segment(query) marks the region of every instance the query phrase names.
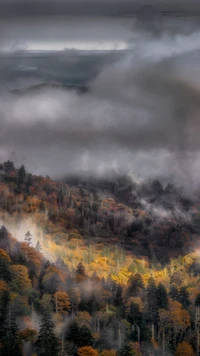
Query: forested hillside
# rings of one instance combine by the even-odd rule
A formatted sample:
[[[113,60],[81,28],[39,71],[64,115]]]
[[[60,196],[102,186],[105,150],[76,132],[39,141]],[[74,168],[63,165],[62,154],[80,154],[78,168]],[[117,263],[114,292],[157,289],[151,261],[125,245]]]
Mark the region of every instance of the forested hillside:
[[[200,324],[200,253],[199,249],[200,207],[198,199],[192,200],[185,196],[183,191],[169,184],[164,188],[159,181],[144,183],[134,183],[130,177],[120,177],[107,181],[88,180],[84,181],[72,179],[66,183],[53,181],[48,177],[35,176],[26,172],[24,165],[17,170],[12,162],[8,161],[0,165],[0,321],[0,355],[49,356],[161,356],[192,356],[199,354],[200,344],[199,330]]]

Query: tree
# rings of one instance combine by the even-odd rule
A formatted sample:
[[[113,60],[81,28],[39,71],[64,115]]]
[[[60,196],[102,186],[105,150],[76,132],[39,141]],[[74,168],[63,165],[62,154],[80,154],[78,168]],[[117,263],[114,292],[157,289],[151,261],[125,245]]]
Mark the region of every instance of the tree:
[[[194,356],[194,351],[191,345],[184,341],[181,343],[179,343],[176,349],[175,355],[178,356]]]
[[[158,317],[157,297],[157,290],[154,279],[151,277],[150,277],[148,282],[147,289],[147,320],[151,323],[152,329],[152,339],[154,339],[154,332],[155,324],[157,323]]]
[[[19,168],[18,175],[18,181],[19,185],[24,184],[26,176],[26,174],[24,166],[23,165]]]
[[[5,226],[2,226],[0,230],[0,248],[4,250],[8,253],[10,253],[10,243],[9,234]]]
[[[189,294],[186,287],[184,286],[183,286],[180,288],[178,301],[182,304],[185,309],[191,304],[189,297]]]
[[[118,356],[136,356],[135,351],[134,351],[131,343],[124,343],[118,352]]]
[[[168,298],[167,291],[165,287],[162,283],[159,283],[157,289],[156,293],[157,297],[157,305],[158,309],[168,309]]]
[[[100,353],[100,356],[117,356],[117,351],[113,349],[109,350],[105,350]]]
[[[25,240],[30,246],[32,243],[32,236],[30,232],[28,230],[27,233],[25,235]]]
[[[195,299],[195,326],[197,342],[197,355],[199,355],[200,341],[200,293],[198,293]]]
[[[130,278],[128,282],[128,296],[135,296],[135,297],[139,295],[144,288],[143,279],[142,281],[142,276],[138,273],[137,273],[131,277]]]
[[[57,356],[58,354],[58,341],[54,334],[54,324],[50,315],[46,312],[45,314],[44,312],[40,325],[40,329],[38,337],[35,345],[38,356]]]
[[[42,251],[42,247],[39,241],[39,239],[36,244],[36,245],[35,249],[39,252],[41,253]]]
[[[7,302],[5,306],[4,312],[4,316],[3,321],[1,333],[1,340],[2,346],[0,352],[1,356],[15,355],[16,356],[22,356],[22,354],[19,341],[18,331],[19,331],[15,316],[13,312],[12,313],[11,303]],[[2,320],[1,318],[1,322],[2,324]]]
[[[81,328],[75,320],[74,322],[72,322],[65,336],[65,339],[74,343],[75,344],[79,347],[88,346],[92,346],[93,344],[93,337],[91,332],[89,328],[85,325],[82,325]]]
[[[98,356],[98,352],[95,348],[94,350],[91,346],[86,346],[79,348],[77,351],[77,355],[80,356]]]
[[[7,281],[7,282],[10,281],[11,277],[10,265],[11,261],[9,257],[6,252],[2,249],[0,249],[0,279]]]
[[[83,262],[80,262],[77,267],[76,271],[76,275],[79,275],[84,276],[85,274],[85,268],[82,263]]]
[[[65,292],[59,291],[54,294],[55,306],[57,314],[58,312],[62,313],[66,312],[70,310],[70,306],[71,306],[69,297],[67,293]]]

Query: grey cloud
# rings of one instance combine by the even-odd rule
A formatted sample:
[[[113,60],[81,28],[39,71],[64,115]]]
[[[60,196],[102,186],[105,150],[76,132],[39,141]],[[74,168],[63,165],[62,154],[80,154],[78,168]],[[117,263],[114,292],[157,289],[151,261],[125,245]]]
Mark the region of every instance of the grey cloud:
[[[73,173],[83,170],[100,174],[111,168],[126,172],[132,172],[144,177],[163,177],[177,180],[183,183],[198,186],[200,145],[199,141],[200,127],[198,118],[200,108],[199,63],[200,48],[198,27],[194,26],[194,31],[169,33],[166,29],[157,36],[145,30],[142,34],[136,27],[130,51],[107,57],[102,53],[92,55],[99,64],[98,71],[94,64],[94,73],[89,72],[91,58],[76,57],[77,63],[82,63],[82,68],[87,68],[86,73],[90,73],[89,92],[81,95],[73,91],[66,91],[59,89],[46,89],[24,95],[1,93],[0,112],[0,150],[5,157],[8,152],[15,151],[17,155],[16,162],[25,164],[27,168],[35,173],[49,174],[58,177],[68,173]],[[66,68],[72,68],[67,60],[62,61],[56,57],[50,61],[48,54],[46,60],[31,57],[27,60],[25,53],[21,59],[16,54],[10,57],[10,63],[17,68],[23,63],[28,67],[37,67],[37,73],[44,73],[37,78],[62,78]],[[77,72],[74,65],[73,73]],[[49,70],[44,70],[45,65]]]

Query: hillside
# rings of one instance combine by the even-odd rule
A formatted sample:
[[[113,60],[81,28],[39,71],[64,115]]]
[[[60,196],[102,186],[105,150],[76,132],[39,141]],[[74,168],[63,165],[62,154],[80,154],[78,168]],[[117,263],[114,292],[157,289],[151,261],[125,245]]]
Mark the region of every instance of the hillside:
[[[112,180],[76,179],[71,177],[67,183],[53,181],[48,177],[36,176],[26,173],[24,165],[17,170],[12,162],[8,161],[0,165],[0,313],[2,323],[0,327],[0,355],[19,355],[47,355],[40,352],[43,347],[45,328],[49,327],[51,341],[48,356],[64,355],[71,356],[122,356],[170,355],[184,356],[181,350],[187,350],[189,356],[198,350],[200,283],[199,279],[200,265],[200,257],[198,247],[199,215],[199,204],[186,198],[181,190],[168,184],[164,189],[160,182],[136,183],[127,177],[117,177]]]

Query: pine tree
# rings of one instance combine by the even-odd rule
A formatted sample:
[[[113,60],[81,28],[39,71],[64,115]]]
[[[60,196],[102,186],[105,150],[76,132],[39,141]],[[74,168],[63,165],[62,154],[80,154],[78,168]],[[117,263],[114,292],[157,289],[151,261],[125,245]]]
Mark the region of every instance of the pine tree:
[[[76,272],[77,275],[80,275],[84,276],[85,274],[85,268],[82,263],[83,262],[80,262],[77,267]]]
[[[175,300],[179,301],[179,292],[177,287],[175,286],[177,285],[172,284],[170,287],[169,293],[170,299],[171,297],[174,301]]]
[[[186,287],[184,286],[183,285],[180,289],[179,294],[179,301],[183,306],[186,310],[187,308],[191,303],[189,298],[189,294]]]
[[[0,340],[1,340],[3,336],[5,331],[4,328],[7,316],[7,312],[10,300],[10,296],[8,290],[4,290],[1,292],[0,303],[0,336]]]
[[[157,323],[158,317],[157,295],[157,290],[154,279],[151,277],[148,282],[147,289],[147,319],[150,324],[151,322],[152,332],[152,339],[154,339],[154,334],[155,324]]]
[[[126,342],[122,345],[122,346],[118,352],[118,354],[116,355],[121,356],[135,356],[135,352],[133,350],[130,344]]]
[[[158,309],[168,309],[168,298],[167,291],[165,287],[162,283],[159,283],[157,289],[156,293],[157,295],[157,305]]]
[[[26,240],[28,244],[31,245],[32,243],[32,236],[30,232],[28,230],[27,233],[25,235],[25,242]]]
[[[92,346],[93,344],[93,338],[92,333],[89,328],[86,325],[82,325],[80,328],[77,322],[72,322],[66,334],[65,339],[68,341],[72,342],[79,347],[88,346]]]
[[[18,175],[18,181],[19,185],[24,184],[26,176],[26,174],[24,166],[23,165],[19,168]]]
[[[16,356],[22,356],[18,335],[18,331],[19,331],[15,316],[12,310],[10,302],[8,302],[4,311],[4,320],[2,324],[2,318],[1,321],[2,326],[1,335],[1,341],[2,345],[1,350],[1,356],[15,355]]]
[[[41,253],[42,251],[42,247],[39,241],[40,240],[38,240],[35,247],[36,250]]]
[[[36,347],[37,355],[40,356],[57,356],[58,354],[58,341],[54,334],[54,324],[53,322],[50,314],[46,312],[45,314],[44,312],[40,325],[40,329],[38,337],[35,345]]]

